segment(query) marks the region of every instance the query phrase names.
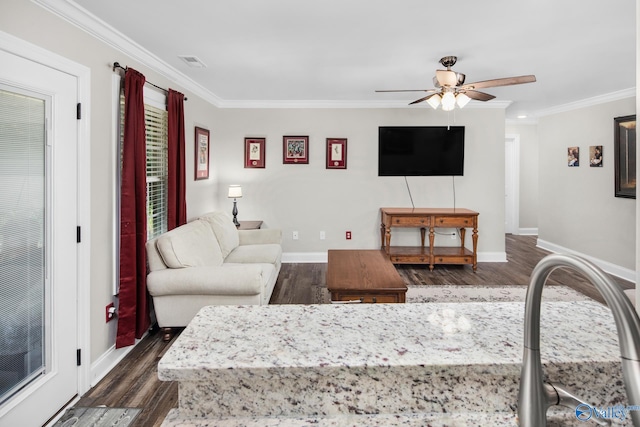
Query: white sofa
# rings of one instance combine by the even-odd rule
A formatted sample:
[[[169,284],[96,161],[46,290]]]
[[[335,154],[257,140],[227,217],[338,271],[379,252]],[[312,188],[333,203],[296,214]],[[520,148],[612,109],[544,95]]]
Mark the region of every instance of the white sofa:
[[[146,247],[148,264],[147,287],[152,298],[158,325],[165,330],[165,340],[171,337],[171,327],[185,327],[202,307],[212,305],[265,305],[269,303],[281,266],[281,229],[237,230],[229,214],[221,212],[212,212],[147,242]]]

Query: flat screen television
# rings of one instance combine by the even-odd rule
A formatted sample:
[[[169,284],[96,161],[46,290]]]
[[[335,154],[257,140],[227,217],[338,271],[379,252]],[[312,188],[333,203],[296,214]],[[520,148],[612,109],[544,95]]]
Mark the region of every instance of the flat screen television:
[[[464,126],[431,126],[427,127],[409,126],[385,126],[379,128],[379,143],[378,176],[462,176],[464,169]]]

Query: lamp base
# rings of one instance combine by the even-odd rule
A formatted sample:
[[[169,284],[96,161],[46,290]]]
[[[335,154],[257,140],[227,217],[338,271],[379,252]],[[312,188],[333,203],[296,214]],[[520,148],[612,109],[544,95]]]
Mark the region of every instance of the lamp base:
[[[237,228],[238,227],[241,225],[237,219],[238,210],[237,209],[237,203],[235,199],[234,199],[232,212],[233,218],[233,222]]]

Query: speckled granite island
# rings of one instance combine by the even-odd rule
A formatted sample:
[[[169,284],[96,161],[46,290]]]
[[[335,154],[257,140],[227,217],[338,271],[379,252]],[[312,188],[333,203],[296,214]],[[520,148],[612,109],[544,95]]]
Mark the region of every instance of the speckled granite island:
[[[419,304],[221,306],[203,308],[159,362],[158,373],[161,380],[179,382],[179,407],[170,413],[162,426],[380,426],[413,425],[450,426],[514,426],[522,352],[524,303],[501,303],[441,303]],[[602,407],[627,402],[621,376],[615,324],[609,310],[594,301],[542,303],[541,351],[546,373],[552,381],[563,384],[589,403]],[[559,408],[555,413],[568,424],[586,426],[569,409]]]

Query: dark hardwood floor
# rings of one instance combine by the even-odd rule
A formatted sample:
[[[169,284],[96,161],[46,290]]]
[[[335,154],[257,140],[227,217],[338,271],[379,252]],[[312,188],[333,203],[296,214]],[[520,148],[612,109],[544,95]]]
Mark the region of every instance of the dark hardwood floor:
[[[143,427],[160,426],[169,410],[177,406],[177,384],[157,380],[157,363],[172,342],[166,343],[162,341],[162,334],[153,330],[124,358],[122,362],[94,387],[85,394],[75,406],[81,407],[98,406],[143,408],[133,427]],[[407,284],[440,286],[461,284],[490,286],[507,285],[528,285],[530,273],[539,260],[549,253],[536,247],[536,236],[518,236],[506,235],[506,248],[508,263],[479,263],[475,274],[469,266],[438,266],[431,272],[427,266],[405,265],[396,267]],[[283,264],[270,304],[305,304],[318,303],[319,288],[325,287],[326,264]],[[550,277],[548,285],[565,284],[599,301],[604,302],[597,292],[581,276],[557,269]],[[633,283],[614,278],[625,289],[634,288]]]

